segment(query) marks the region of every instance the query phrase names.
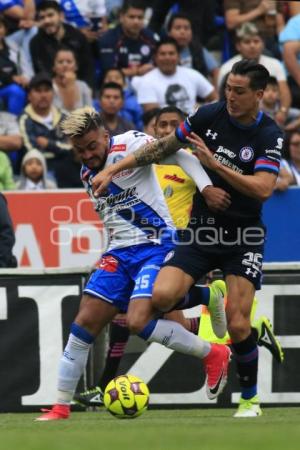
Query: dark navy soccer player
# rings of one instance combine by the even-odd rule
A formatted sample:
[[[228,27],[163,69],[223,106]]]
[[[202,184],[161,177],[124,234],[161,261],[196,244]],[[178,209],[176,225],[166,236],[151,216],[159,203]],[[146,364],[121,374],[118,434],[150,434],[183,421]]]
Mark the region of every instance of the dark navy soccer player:
[[[186,239],[187,243],[176,248],[175,253],[165,264],[155,282],[152,300],[156,308],[162,311],[174,308],[181,298],[185,298],[185,305],[190,306],[196,301],[189,290],[198,278],[213,269],[219,268],[223,271],[228,291],[227,320],[241,388],[241,398],[239,407],[234,417],[253,417],[261,415],[257,391],[258,347],[250,327],[250,314],[255,291],[260,288],[265,235],[265,228],[261,220],[262,203],[272,195],[279,169],[283,139],[282,132],[272,119],[259,111],[259,104],[268,80],[269,74],[265,67],[251,60],[242,60],[234,65],[226,83],[226,102],[221,102],[202,107],[178,127],[175,134],[145,146],[113,166],[109,167],[107,171],[99,173],[94,181],[95,193],[102,191],[114,173],[128,168],[151,163],[177,150],[187,141],[194,143],[197,148],[199,158],[206,167],[214,185],[227,191],[231,197],[231,204],[225,211],[217,212],[209,210],[202,195],[196,192]]]

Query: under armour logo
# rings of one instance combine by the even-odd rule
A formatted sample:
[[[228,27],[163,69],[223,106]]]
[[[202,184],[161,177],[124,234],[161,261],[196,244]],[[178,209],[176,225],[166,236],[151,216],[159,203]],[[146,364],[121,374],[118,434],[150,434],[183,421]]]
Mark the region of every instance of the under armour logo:
[[[212,132],[212,130],[211,129],[207,129],[206,134],[207,137],[211,137],[213,141],[214,140],[215,140],[218,135],[218,133],[216,132]]]
[[[247,268],[247,270],[245,272],[246,275],[252,275],[253,278],[257,278],[256,277],[258,273],[256,270],[253,270],[253,271],[249,268]]]

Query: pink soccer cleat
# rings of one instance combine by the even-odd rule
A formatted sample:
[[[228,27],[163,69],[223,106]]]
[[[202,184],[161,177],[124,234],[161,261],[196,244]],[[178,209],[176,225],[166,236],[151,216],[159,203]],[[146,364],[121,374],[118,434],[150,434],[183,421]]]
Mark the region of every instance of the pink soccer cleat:
[[[216,344],[212,344],[210,353],[203,359],[205,370],[207,376],[206,381],[206,392],[209,399],[212,400],[216,398],[223,390],[227,382],[227,377],[229,362],[230,362],[231,352],[228,346],[224,345]]]
[[[70,415],[70,407],[69,405],[55,404],[50,410],[46,409],[42,409],[43,414],[39,417],[34,420],[36,421],[48,421],[64,419],[68,419]]]

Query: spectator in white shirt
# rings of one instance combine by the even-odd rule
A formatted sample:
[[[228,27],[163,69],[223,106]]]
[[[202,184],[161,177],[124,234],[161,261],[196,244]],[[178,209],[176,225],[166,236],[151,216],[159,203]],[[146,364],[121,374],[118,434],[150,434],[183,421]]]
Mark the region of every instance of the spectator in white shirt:
[[[133,78],[132,85],[137,92],[138,102],[143,106],[144,112],[157,107],[160,108],[169,105],[175,106],[187,113],[191,113],[194,109],[199,99],[206,102],[217,100],[217,95],[215,90],[211,83],[202,75],[194,69],[179,66],[179,51],[177,43],[174,39],[169,37],[159,42],[156,48],[154,58],[156,68],[143,76]]]

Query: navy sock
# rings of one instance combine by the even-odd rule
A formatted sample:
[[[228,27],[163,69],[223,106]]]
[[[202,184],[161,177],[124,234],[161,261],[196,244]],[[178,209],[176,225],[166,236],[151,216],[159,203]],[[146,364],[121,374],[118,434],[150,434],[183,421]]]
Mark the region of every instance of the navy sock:
[[[201,304],[206,306],[209,304],[210,292],[210,288],[205,286],[197,286],[195,285],[190,288],[189,292],[185,295],[184,299],[180,300],[177,304],[173,309],[178,310],[188,309]]]
[[[257,394],[257,382],[258,360],[258,348],[256,342],[252,333],[246,338],[246,339],[238,343],[233,343],[232,346],[236,362],[237,367],[237,371],[240,383],[241,389],[241,394],[242,398],[247,399],[251,398]]]

